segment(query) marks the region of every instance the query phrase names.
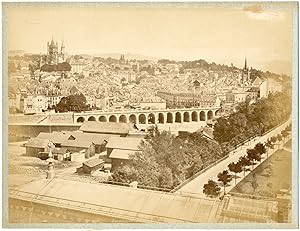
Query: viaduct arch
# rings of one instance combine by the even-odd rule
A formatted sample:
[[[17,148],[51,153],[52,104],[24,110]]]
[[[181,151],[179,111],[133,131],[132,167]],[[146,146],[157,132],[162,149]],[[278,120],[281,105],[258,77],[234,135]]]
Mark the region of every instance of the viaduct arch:
[[[108,112],[98,111],[91,111],[78,113],[74,113],[73,123],[82,123],[86,121],[112,122],[125,123],[132,122],[130,123],[151,125],[152,124],[167,124],[190,123],[203,123],[218,117],[220,114],[220,108],[191,108],[173,109],[151,110],[145,110],[133,111],[135,110],[127,111],[112,111]]]

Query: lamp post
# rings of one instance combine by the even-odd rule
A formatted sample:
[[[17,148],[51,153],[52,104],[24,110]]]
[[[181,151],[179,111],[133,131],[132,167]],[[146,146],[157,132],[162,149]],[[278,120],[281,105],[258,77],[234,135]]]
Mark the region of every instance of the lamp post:
[[[47,146],[48,146],[49,150],[48,159],[46,160],[48,164],[47,174],[47,178],[45,179],[53,179],[55,175],[54,168],[54,161],[52,153],[52,149],[54,148],[54,144],[51,142],[49,142]]]

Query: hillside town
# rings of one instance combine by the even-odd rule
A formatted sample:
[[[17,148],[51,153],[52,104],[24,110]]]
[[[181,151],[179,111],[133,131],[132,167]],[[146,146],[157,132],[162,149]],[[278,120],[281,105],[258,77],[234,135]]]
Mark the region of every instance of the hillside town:
[[[162,191],[168,198],[165,207],[176,205],[178,213],[166,218],[166,211],[153,210],[148,218],[142,211],[147,209],[143,203],[137,203],[136,210],[120,202],[119,216],[108,213],[113,219],[132,221],[133,217],[124,215],[122,210],[130,210],[139,221],[153,222],[158,217],[165,222],[225,222],[232,221],[261,222],[289,222],[291,218],[291,189],[290,174],[283,179],[284,183],[275,186],[277,173],[283,169],[275,162],[280,158],[289,159],[291,154],[291,103],[290,99],[291,81],[289,76],[260,71],[250,66],[246,57],[241,68],[211,63],[201,59],[193,61],[175,61],[166,59],[150,60],[131,59],[120,53],[119,59],[85,55],[68,55],[67,41],[57,42],[53,39],[47,42],[45,54],[10,53],[8,63],[9,149],[8,165],[12,200],[23,200],[19,190],[32,194],[40,190],[45,180],[58,195],[53,195],[45,189],[45,196],[69,195],[67,199],[86,201],[85,189],[92,191],[91,203],[101,203],[92,199],[96,191],[101,191],[106,198],[117,198],[131,188],[137,190],[128,193],[137,193],[139,197],[148,200],[151,193],[161,200]],[[201,210],[204,216],[187,216],[189,208],[171,200],[175,196],[194,201],[198,208],[207,202],[208,211]],[[96,217],[92,220],[79,218],[81,222],[101,222],[107,218],[87,212]],[[73,187],[79,188],[78,195],[70,196],[68,192]],[[71,216],[58,215],[55,219],[67,221]],[[103,206],[112,206],[112,199],[101,201]],[[262,167],[264,172],[272,168],[266,176],[255,172]],[[252,206],[246,214],[241,213],[247,203]],[[84,211],[89,204],[85,203],[77,210]],[[263,182],[267,177],[268,182],[269,192]],[[271,201],[261,201],[261,197],[269,197]],[[13,207],[13,212],[23,213],[17,208]],[[11,219],[18,221],[18,217],[11,214]],[[252,189],[248,184],[252,178]],[[274,110],[274,113],[263,113]],[[37,203],[47,203],[42,200]]]
[[[67,55],[65,42],[61,41],[61,47],[52,39],[47,45],[47,53],[38,55],[28,54],[9,56],[8,78],[9,82],[8,90],[9,106],[9,113],[37,114],[54,110],[62,98],[72,95],[81,94],[85,97],[87,110],[100,110],[131,109],[135,108],[144,109],[155,109],[189,107],[198,106],[212,103],[221,102],[223,114],[230,113],[238,103],[249,99],[254,101],[258,98],[267,97],[269,93],[282,91],[288,77],[269,73],[264,73],[251,68],[245,59],[244,67],[240,69],[233,65],[229,67],[213,63],[209,64],[204,59],[191,62],[177,62],[163,59],[156,62],[148,60],[129,60],[122,54],[119,59],[95,57],[88,55]]]

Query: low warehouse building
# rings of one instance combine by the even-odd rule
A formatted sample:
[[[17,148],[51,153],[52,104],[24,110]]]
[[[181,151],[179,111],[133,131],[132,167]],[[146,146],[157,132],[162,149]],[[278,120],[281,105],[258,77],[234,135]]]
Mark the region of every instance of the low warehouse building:
[[[94,143],[95,145],[95,153],[100,153],[105,151],[106,149],[106,145],[111,136],[102,134],[97,134],[78,132],[70,132],[70,134],[73,138],[74,136],[76,140],[86,141],[90,141]]]
[[[84,132],[86,133],[90,133],[107,134],[121,136],[123,137],[127,136],[130,131],[134,131],[138,129],[137,128],[134,124],[126,123],[103,122],[92,121],[88,121],[83,123],[79,130]]]
[[[92,141],[82,140],[68,140],[62,143],[62,147],[64,147],[71,151],[72,152],[78,152],[82,150],[85,150],[85,158],[89,158],[95,155],[95,145]]]
[[[57,148],[57,147],[52,150],[53,157],[55,160],[64,161],[71,160],[71,154],[69,149],[65,148]]]
[[[129,159],[130,155],[134,154],[135,152],[140,151],[140,146],[142,139],[143,138],[138,138],[118,137],[112,137],[109,141],[106,146],[107,150],[107,157],[109,157],[112,161],[112,169],[114,169],[125,164]]]
[[[55,131],[51,133],[42,132],[40,133],[39,134],[36,138],[47,140],[51,141],[55,146],[56,147],[61,147],[61,145],[64,141],[71,140],[75,140],[75,136],[74,138],[71,133],[64,133]]]
[[[103,169],[104,165],[105,162],[103,160],[96,158],[89,160],[83,163],[83,166],[77,169],[77,172],[80,173],[88,174],[92,174],[96,171]]]
[[[36,138],[32,138],[25,144],[26,150],[26,155],[29,156],[38,157],[39,153],[44,152],[49,152],[48,143],[49,145],[49,140],[42,139]]]
[[[85,151],[83,150],[81,151],[72,153],[71,156],[71,161],[76,162],[84,162],[85,160]]]

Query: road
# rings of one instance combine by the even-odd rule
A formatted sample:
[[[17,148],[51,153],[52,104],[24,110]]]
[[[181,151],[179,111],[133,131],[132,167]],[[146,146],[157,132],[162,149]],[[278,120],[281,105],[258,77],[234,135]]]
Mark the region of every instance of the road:
[[[246,155],[246,150],[250,148],[252,148],[257,144],[255,143],[261,142],[261,143],[265,142],[271,137],[280,133],[291,121],[291,119],[288,120],[288,121],[261,137],[252,139],[254,140],[249,141],[247,145],[244,145],[238,148],[230,153],[228,158],[227,158],[200,175],[176,191],[176,193],[184,194],[188,194],[192,193],[193,194],[204,195],[203,192],[203,186],[207,183],[209,179],[211,179],[217,182],[217,175],[224,170],[226,170],[228,165],[232,162],[234,162],[238,161],[240,157]],[[230,185],[226,191],[230,190],[233,186],[234,185]]]

